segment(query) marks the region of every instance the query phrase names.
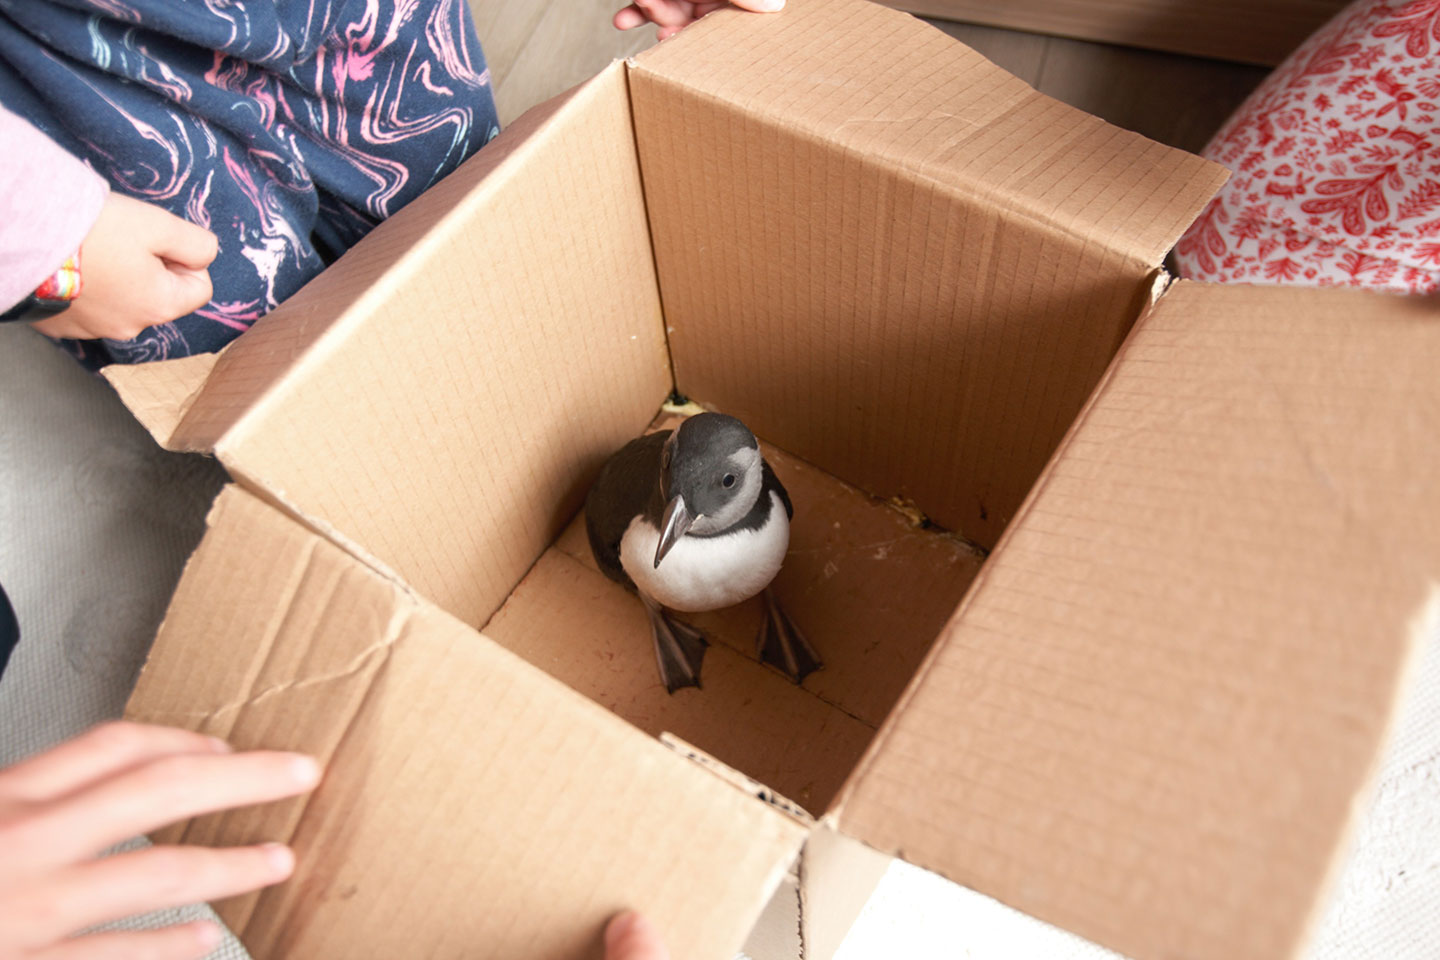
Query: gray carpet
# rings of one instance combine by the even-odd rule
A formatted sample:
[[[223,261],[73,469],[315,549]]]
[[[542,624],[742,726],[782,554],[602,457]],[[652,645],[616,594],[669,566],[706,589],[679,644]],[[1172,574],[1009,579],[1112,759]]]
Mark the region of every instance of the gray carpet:
[[[105,385],[27,327],[0,323],[0,577],[21,623],[21,641],[0,683],[0,767],[77,734],[100,721],[120,716],[185,560],[202,535],[207,506],[225,480],[223,469],[205,458],[163,453]],[[207,906],[158,913],[117,924],[126,928],[148,927],[212,915]],[[229,937],[211,958],[246,960],[247,953]]]

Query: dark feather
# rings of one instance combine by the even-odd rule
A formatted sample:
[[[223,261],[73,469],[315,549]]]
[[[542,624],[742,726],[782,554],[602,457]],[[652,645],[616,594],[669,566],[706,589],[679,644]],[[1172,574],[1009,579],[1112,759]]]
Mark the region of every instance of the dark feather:
[[[667,430],[645,435],[630,441],[607,460],[585,500],[585,519],[592,552],[601,571],[612,580],[633,587],[620,561],[620,548],[622,537],[634,517],[652,508],[651,500],[658,499],[658,481],[662,448],[671,431]]]

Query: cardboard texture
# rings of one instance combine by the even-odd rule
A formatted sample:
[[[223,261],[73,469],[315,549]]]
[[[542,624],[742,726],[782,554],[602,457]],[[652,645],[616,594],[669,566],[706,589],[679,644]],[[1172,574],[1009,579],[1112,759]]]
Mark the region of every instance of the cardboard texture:
[[[184,835],[203,843],[294,837],[307,872],[277,890],[223,907],[256,957],[594,956],[603,917],[628,903],[654,914],[679,957],[729,957],[772,893],[805,908],[795,927],[807,960],[825,960],[889,854],[897,854],[1142,959],[1290,957],[1303,939],[1388,719],[1439,536],[1419,479],[1433,474],[1435,329],[1418,317],[1433,306],[1335,294],[1178,287],[1164,294],[1113,366],[1111,357],[1156,294],[1159,259],[1224,177],[1222,169],[1059,106],[913,18],[854,0],[794,0],[775,17],[721,12],[527,116],[461,170],[390,221],[217,359],[117,372],[116,385],[166,443],[215,451],[246,492],[227,492],[180,587],[129,713],[322,756],[330,773],[314,800],[197,822]],[[792,547],[775,589],[828,664],[798,688],[753,658],[754,604],[694,618],[714,636],[700,691],[662,694],[639,602],[593,569],[575,514],[602,459],[650,424],[671,386],[754,427],[797,504]],[[974,547],[1002,542],[982,569]]]
[[[1093,41],[1150,48],[1169,52],[1273,66],[1278,64],[1298,45],[1347,5],[1349,0],[1216,0],[1200,4],[1183,0],[1015,0],[996,4],[981,0],[885,0],[892,6],[927,16]]]
[[[292,841],[301,866],[288,884],[220,905],[220,914],[257,956],[582,957],[596,954],[603,922],[624,906],[640,906],[658,919],[678,956],[731,958],[805,836],[805,826],[742,793],[580,697],[233,485],[218,499],[209,533],[191,562],[131,706],[136,719],[189,726],[236,742],[314,751],[327,767],[323,785],[309,798],[200,819],[159,839],[224,844],[266,835]],[[224,645],[196,645],[202,636],[226,637]]]
[[[1437,464],[1433,438],[1440,423],[1440,330],[1433,302],[1374,295],[1180,283],[1164,297],[1133,337],[856,776],[844,799],[840,828],[1047,920],[1136,957],[1296,957],[1342,836],[1357,813],[1440,570],[1440,516],[1426,478]]]
[[[1223,168],[1143,139],[1047,98],[927,25],[873,4],[834,0],[790,8],[775,22],[743,17],[702,21],[692,42],[660,45],[638,61],[631,78],[637,135],[676,381],[691,398],[742,417],[761,436],[865,490],[914,499],[941,525],[993,545],[1128,330],[1163,254],[1224,179]],[[725,31],[726,45],[705,42],[714,31]]]
[[[393,569],[423,595],[470,623],[484,622],[577,507],[604,445],[616,445],[645,427],[671,383],[630,125],[623,64],[617,64],[589,83],[533,112],[451,177],[438,184],[226,350],[209,382],[190,401],[176,434],[161,441],[179,449],[214,449],[230,471]],[[112,380],[125,398],[159,374],[112,368]],[[569,453],[583,443],[594,459],[576,461]]]
[[[704,660],[703,690],[668,694],[656,678],[646,616],[634,594],[605,577],[594,564],[580,515],[539,561],[484,630],[487,635],[650,734],[673,733],[812,812],[824,812],[981,567],[981,554],[960,540],[917,529],[907,516],[765,443],[765,456],[798,505],[786,562],[773,587],[790,615],[823,651],[826,668],[801,687],[756,661],[755,639],[763,614],[759,599],[722,611],[684,617],[710,635],[712,644]]]

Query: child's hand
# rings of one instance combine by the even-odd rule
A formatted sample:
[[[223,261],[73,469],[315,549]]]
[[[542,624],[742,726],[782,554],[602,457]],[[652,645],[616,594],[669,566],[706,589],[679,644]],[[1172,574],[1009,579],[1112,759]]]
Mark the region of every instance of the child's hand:
[[[607,925],[605,932],[605,960],[670,960],[670,955],[655,925],[643,916],[632,910],[615,916]]]
[[[233,753],[220,741],[183,730],[114,722],[0,772],[0,957],[10,960],[103,960],[137,957],[160,960],[203,957],[220,940],[220,929],[205,921],[158,930],[95,933],[79,937],[71,936],[91,926],[138,913],[241,894],[285,880],[293,870],[293,853],[281,844],[222,849],[189,846],[144,848],[97,860],[95,854],[131,836],[200,814],[294,796],[313,788],[320,774],[313,760],[294,754],[269,752]]]
[[[616,29],[627,30],[640,26],[648,22],[658,26],[657,35],[661,41],[677,33],[686,26],[713,11],[733,4],[724,2],[693,2],[689,0],[635,0],[635,2],[617,12],[612,20]],[[784,7],[785,0],[734,0],[733,6],[754,12],[776,12]]]
[[[112,192],[81,246],[82,293],[66,311],[31,324],[47,336],[80,339],[132,339],[148,328],[184,316],[207,303],[213,293],[207,268],[216,256],[218,243],[215,235],[154,205]]]

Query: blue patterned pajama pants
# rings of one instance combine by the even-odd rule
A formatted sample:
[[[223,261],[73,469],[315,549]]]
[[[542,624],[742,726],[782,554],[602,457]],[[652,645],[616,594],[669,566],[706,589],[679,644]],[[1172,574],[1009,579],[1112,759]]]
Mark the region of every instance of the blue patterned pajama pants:
[[[116,191],[157,204],[216,233],[220,251],[210,270],[215,296],[200,310],[129,340],[66,342],[86,366],[147,361],[218,350],[286,298],[377,224],[450,172],[499,131],[489,80],[466,0],[0,0],[0,101],[102,174]]]

